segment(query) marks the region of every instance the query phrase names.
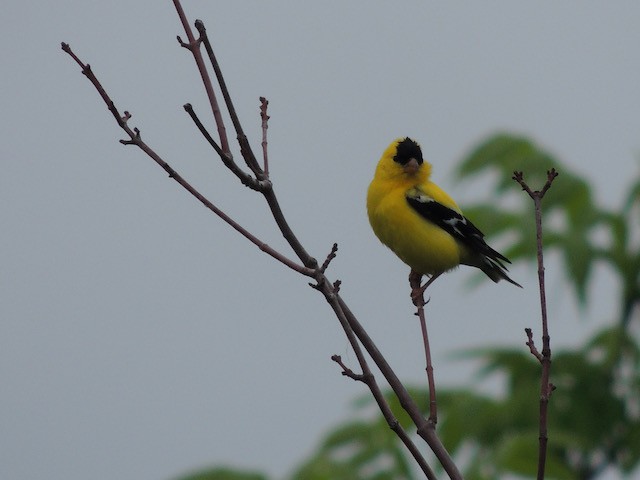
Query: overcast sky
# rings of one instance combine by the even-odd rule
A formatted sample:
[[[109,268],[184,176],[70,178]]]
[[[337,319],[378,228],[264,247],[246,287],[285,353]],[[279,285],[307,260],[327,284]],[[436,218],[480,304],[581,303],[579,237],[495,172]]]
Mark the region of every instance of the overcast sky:
[[[350,401],[366,389],[343,376],[329,357],[336,352],[355,368],[357,363],[325,301],[300,277],[269,258],[204,209],[140,151],[117,143],[123,136],[91,85],[59,45],[64,40],[93,68],[121,110],[130,110],[146,141],[211,200],[267,242],[286,251],[260,197],[241,186],[216,159],[181,107],[189,101],[210,126],[205,96],[190,54],[178,46],[174,36],[184,34],[170,1],[6,1],[0,19],[1,59],[0,174],[0,478],[12,479],[165,480],[194,469],[222,463],[259,469],[281,476],[312,451],[325,431],[350,416]],[[204,19],[248,135],[259,150],[258,96],[270,99],[269,143],[272,175],[286,216],[308,250],[322,260],[334,241],[341,246],[329,276],[343,280],[342,293],[401,377],[424,385],[420,334],[408,299],[407,268],[376,240],[367,223],[363,198],[380,154],[394,137],[409,135],[421,142],[435,179],[463,204],[486,198],[487,183],[471,189],[452,181],[453,168],[475,143],[500,129],[528,135],[593,182],[598,200],[614,208],[638,169],[640,118],[639,2],[489,2],[461,3],[353,1],[183,1],[190,20]],[[428,313],[438,385],[465,385],[476,365],[450,360],[452,351],[480,345],[524,345],[524,326],[539,332],[535,270],[531,265],[514,265],[512,277],[526,288],[488,282],[469,290],[470,269],[461,269],[433,284]],[[547,266],[553,348],[577,345],[615,316],[616,290],[605,270],[594,284],[597,293],[586,315],[576,309],[552,255]]]

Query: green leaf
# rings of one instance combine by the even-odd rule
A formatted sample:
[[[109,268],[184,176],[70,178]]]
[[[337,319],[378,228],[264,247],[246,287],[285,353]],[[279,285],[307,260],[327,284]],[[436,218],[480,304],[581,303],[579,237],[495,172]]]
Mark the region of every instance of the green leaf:
[[[499,172],[498,183],[496,190],[498,194],[508,189],[519,190],[519,185],[512,179],[513,171],[525,171],[527,180],[533,185],[543,185],[546,180],[546,173],[549,169],[557,167],[558,162],[548,153],[537,147],[528,138],[505,133],[501,133],[491,137],[473,149],[457,170],[457,175],[460,179],[475,176],[488,171]]]
[[[630,211],[634,206],[640,204],[640,175],[632,184],[628,194],[624,203],[623,210],[625,213]]]
[[[503,195],[506,190],[513,191],[522,189],[512,178],[514,171],[522,171],[526,182],[533,191],[541,189],[547,181],[547,171],[554,167],[559,173],[552,186],[546,193],[541,205],[543,217],[544,245],[545,252],[557,249],[562,255],[567,275],[580,305],[586,306],[588,288],[594,264],[597,259],[616,259],[618,268],[623,264],[627,269],[637,264],[640,276],[640,253],[638,263],[630,262],[623,247],[626,243],[621,237],[620,221],[615,221],[617,243],[604,250],[592,243],[591,234],[599,229],[611,229],[613,219],[606,211],[595,204],[591,186],[587,180],[559,162],[553,155],[525,137],[506,133],[500,133],[489,138],[474,148],[461,164],[457,172],[458,179],[468,179],[489,173],[497,180],[496,186],[486,190],[494,193],[490,200],[464,209],[466,213],[490,237],[500,236],[509,241],[510,246],[504,250],[505,255],[512,260],[536,258],[536,238],[532,202],[528,195],[521,193],[519,202],[511,202],[509,209],[504,208],[497,195]],[[632,204],[639,195],[640,187],[639,181],[633,188],[627,203]],[[635,299],[635,291],[630,297]]]
[[[564,252],[564,259],[568,274],[568,278],[573,284],[580,304],[586,304],[587,285],[592,269],[593,261],[596,256],[595,250],[586,240],[586,233],[583,231],[572,229],[566,235],[563,242],[562,248]]]
[[[356,478],[364,480],[372,480],[381,478],[396,479],[411,479],[411,469],[403,447],[399,442],[395,434],[381,416],[375,416],[369,419],[354,421],[338,427],[327,435],[318,452],[295,472],[293,479],[339,479]]]
[[[452,451],[462,447],[465,441],[474,440],[483,442],[489,437],[499,436],[501,430],[504,426],[503,418],[500,413],[502,406],[501,402],[464,390],[446,390],[438,394],[439,410],[441,419],[439,433],[445,446]]]
[[[527,476],[534,476],[537,470],[538,432],[534,429],[515,434],[506,434],[501,437],[495,456],[496,465],[501,471],[514,473]]]
[[[244,470],[235,469],[224,467],[216,467],[218,468],[207,469],[187,475],[176,480],[268,480],[267,476],[263,474]]]

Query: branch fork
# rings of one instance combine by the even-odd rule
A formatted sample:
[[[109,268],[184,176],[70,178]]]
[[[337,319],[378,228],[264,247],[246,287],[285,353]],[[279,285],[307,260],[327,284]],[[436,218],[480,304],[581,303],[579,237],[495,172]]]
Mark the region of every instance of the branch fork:
[[[201,43],[202,43],[203,39],[201,36],[196,39],[193,41],[184,42],[179,34],[178,36],[177,34],[176,38],[180,46],[189,50],[193,52],[195,49],[199,48]]]
[[[331,360],[337,363],[342,369],[342,375],[346,376],[356,381],[361,381],[359,382],[367,383],[372,377],[372,375],[357,374],[352,370],[345,365],[342,360],[340,355],[335,354],[331,356]]]

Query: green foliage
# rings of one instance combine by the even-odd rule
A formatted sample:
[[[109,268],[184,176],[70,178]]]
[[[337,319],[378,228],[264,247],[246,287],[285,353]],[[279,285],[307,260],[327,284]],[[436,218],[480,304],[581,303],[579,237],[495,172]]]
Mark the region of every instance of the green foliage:
[[[500,133],[481,143],[462,163],[457,173],[462,181],[489,174],[495,181],[492,197],[485,202],[465,209],[465,213],[483,228],[488,236],[503,236],[510,246],[505,252],[513,261],[535,259],[535,228],[531,201],[511,178],[514,171],[523,171],[527,183],[533,188],[541,188],[547,180],[547,171],[554,167],[560,174],[542,202],[545,252],[556,251],[564,263],[567,280],[581,305],[587,306],[589,285],[597,262],[606,265],[618,278],[620,290],[620,308],[615,322],[577,349],[553,351],[552,382],[557,386],[549,403],[549,441],[546,469],[547,479],[594,480],[610,465],[627,474],[640,466],[640,346],[629,326],[640,302],[640,176],[632,182],[620,209],[613,211],[597,204],[590,183],[527,138]],[[466,351],[457,356],[482,363],[475,380],[486,382],[490,377],[502,381],[501,394],[485,395],[469,384],[463,388],[438,390],[439,435],[462,469],[466,480],[491,480],[516,475],[520,478],[534,478],[537,466],[540,382],[540,366],[525,346],[514,349],[491,348]],[[353,419],[329,432],[316,451],[287,478],[293,480],[409,480],[421,478],[403,446],[378,412],[371,396],[365,395],[355,402]],[[205,472],[180,480],[267,480],[263,475],[222,469]],[[411,422],[392,392],[387,392],[386,397],[400,424],[409,432],[414,432]],[[409,390],[415,399],[426,399],[429,393],[420,387]]]
[[[637,467],[640,461],[640,351],[635,340],[622,328],[618,326],[602,331],[579,349],[554,352],[553,377],[556,387],[549,408],[549,444],[546,469],[547,479],[595,479],[599,473],[612,464],[627,474]],[[504,393],[492,396],[476,393],[471,389],[439,389],[438,400],[440,417],[439,435],[451,453],[463,461],[465,479],[474,480],[491,480],[505,477],[509,474],[528,478],[535,477],[537,466],[538,436],[538,401],[540,393],[540,366],[527,349],[485,349],[464,352],[460,357],[480,361],[482,365],[475,379],[479,382],[495,376],[502,380]],[[296,480],[365,479],[410,479],[422,478],[411,469],[401,445],[380,415],[371,415],[346,424],[329,433],[319,450],[291,478]],[[386,396],[392,409],[402,424],[411,431],[409,423],[393,393],[389,391]],[[365,394],[356,404],[355,416],[371,413],[374,401]],[[410,392],[417,399],[429,397],[426,389],[414,388]]]
[[[263,474],[228,468],[220,467],[217,468],[207,469],[180,478],[180,480],[268,480],[268,478]]]
[[[560,174],[542,202],[545,252],[558,251],[565,264],[568,282],[572,285],[579,301],[584,305],[595,262],[601,260],[621,275],[624,284],[621,321],[627,321],[633,304],[640,301],[640,246],[632,242],[632,236],[639,226],[640,194],[640,176],[632,185],[623,208],[614,212],[597,204],[588,181],[559,161],[551,154],[524,137],[503,134],[491,137],[472,150],[457,170],[458,179],[469,179],[489,173],[496,181],[491,197],[484,203],[465,209],[465,213],[482,227],[488,236],[507,235],[511,243],[505,254],[513,260],[535,258],[535,230],[531,200],[524,194],[515,195],[508,208],[501,205],[505,194],[519,192],[520,186],[511,179],[514,171],[523,171],[527,182],[533,188],[541,188],[547,180],[546,172],[554,167]]]
[[[613,465],[627,473],[640,463],[640,443],[631,443],[640,437],[640,352],[634,339],[621,326],[604,330],[580,349],[554,352],[552,375],[556,387],[549,405],[549,446],[547,460],[547,478],[570,479],[595,478],[606,466]],[[469,463],[469,478],[488,479],[500,478],[508,473],[534,477],[537,467],[538,405],[540,376],[538,364],[528,350],[489,349],[467,352],[465,356],[482,361],[483,367],[477,378],[482,379],[488,375],[499,375],[507,388],[502,396],[490,396],[475,394],[467,390],[451,390],[439,392],[439,408],[442,417],[440,436],[452,452],[465,452],[472,457]]]
[[[322,443],[317,453],[298,469],[292,477],[293,480],[348,480],[352,479],[373,480],[402,480],[410,478],[411,469],[402,445],[382,417],[376,415],[371,418],[349,422],[330,433]]]

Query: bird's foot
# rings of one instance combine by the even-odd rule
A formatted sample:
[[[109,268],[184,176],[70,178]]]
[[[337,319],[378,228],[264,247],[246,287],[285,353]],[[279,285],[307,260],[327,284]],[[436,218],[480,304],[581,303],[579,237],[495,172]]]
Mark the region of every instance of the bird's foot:
[[[421,307],[427,304],[429,301],[424,299],[424,293],[428,286],[432,284],[441,274],[434,274],[426,281],[424,285],[421,285],[421,281],[422,275],[412,270],[409,276],[409,281],[411,288],[411,297],[412,301],[416,307]]]

